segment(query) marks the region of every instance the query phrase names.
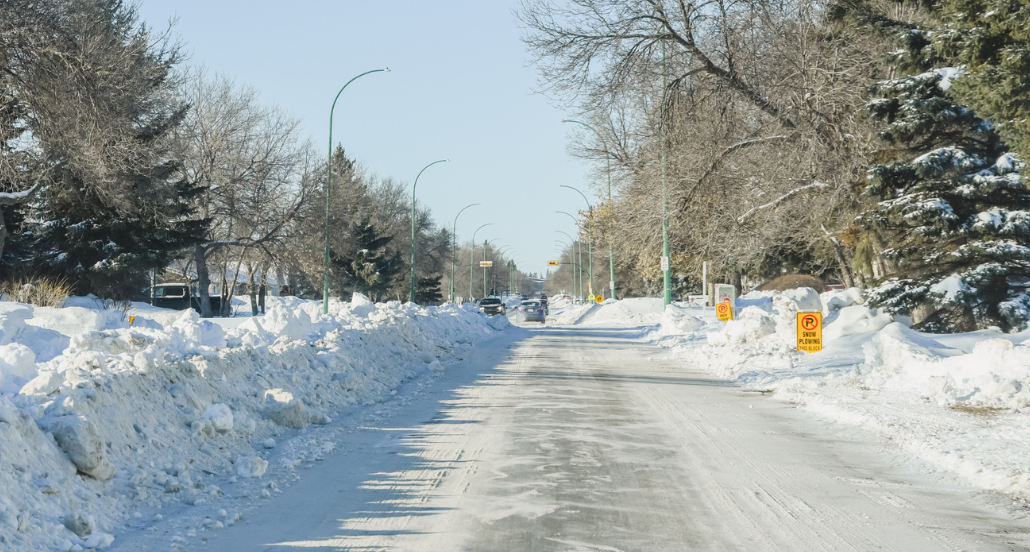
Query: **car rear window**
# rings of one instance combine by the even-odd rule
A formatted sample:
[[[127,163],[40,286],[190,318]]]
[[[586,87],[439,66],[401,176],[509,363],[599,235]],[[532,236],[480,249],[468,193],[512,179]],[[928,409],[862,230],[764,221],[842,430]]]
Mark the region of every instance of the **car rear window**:
[[[525,301],[521,303],[523,304],[521,305],[528,307],[538,307],[539,303],[535,301]]]

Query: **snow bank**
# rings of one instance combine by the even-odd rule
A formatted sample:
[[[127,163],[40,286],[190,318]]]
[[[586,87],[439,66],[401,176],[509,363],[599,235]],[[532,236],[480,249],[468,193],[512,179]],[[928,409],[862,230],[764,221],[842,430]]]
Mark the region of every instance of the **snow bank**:
[[[910,329],[906,317],[895,318],[862,305],[862,293],[855,288],[818,294],[811,288],[749,297],[734,321],[720,322],[710,313],[675,330],[678,311],[667,312],[648,339],[669,349],[695,366],[844,423],[860,425],[883,435],[891,443],[937,467],[961,475],[980,487],[1030,497],[1030,377],[1030,332],[1007,334],[994,330],[948,335],[923,334]],[[814,355],[795,351],[795,316],[798,311],[821,311],[824,315],[824,350]]]
[[[609,299],[599,304],[592,304],[573,306],[569,302],[556,303],[550,307],[553,317],[548,321],[554,325],[617,326],[623,327],[630,326],[651,326],[661,323],[663,311],[663,300],[659,298],[632,298],[617,301]]]
[[[485,318],[477,309],[453,306],[423,308],[397,302],[374,304],[357,294],[351,302],[330,302],[330,315],[321,314],[321,302],[269,297],[266,316],[202,321],[193,311],[176,312],[136,303],[126,311],[106,307],[91,298],[72,298],[67,308],[41,308],[0,301],[0,550],[106,548],[118,532],[169,508],[195,508],[241,498],[267,496],[278,487],[271,478],[295,477],[296,465],[332,450],[332,442],[305,437],[305,428],[327,424],[341,411],[354,405],[374,405],[406,379],[444,371],[452,358],[464,358],[474,346],[510,326],[504,317]]]

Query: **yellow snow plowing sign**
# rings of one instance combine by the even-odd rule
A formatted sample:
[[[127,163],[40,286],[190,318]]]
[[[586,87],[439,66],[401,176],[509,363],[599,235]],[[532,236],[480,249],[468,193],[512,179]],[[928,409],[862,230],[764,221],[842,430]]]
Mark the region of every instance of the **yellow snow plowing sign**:
[[[823,347],[823,334],[822,313],[799,312],[797,315],[797,350],[812,353],[821,351]]]
[[[733,320],[732,304],[731,300],[727,299],[726,301],[716,304],[716,314],[719,320],[726,321]]]

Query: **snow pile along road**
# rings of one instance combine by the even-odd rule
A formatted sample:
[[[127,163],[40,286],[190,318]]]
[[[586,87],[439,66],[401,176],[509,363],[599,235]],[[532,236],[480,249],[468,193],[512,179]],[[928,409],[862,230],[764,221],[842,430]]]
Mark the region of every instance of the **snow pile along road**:
[[[574,305],[568,300],[556,302],[550,306],[552,317],[549,321],[551,325],[573,325],[618,327],[651,326],[660,323],[662,316],[662,308],[663,300],[659,298],[633,298],[617,301],[609,299],[599,304],[590,303],[583,305]]]
[[[448,361],[464,359],[476,344],[493,337],[510,325],[504,317],[485,318],[473,307],[420,307],[396,302],[375,305],[357,294],[352,302],[330,302],[330,315],[321,315],[321,303],[287,298],[272,300],[267,315],[244,319],[202,320],[192,311],[177,312],[136,304],[128,313],[102,308],[90,299],[76,298],[60,310],[0,301],[0,550],[75,550],[107,547],[119,531],[146,527],[157,530],[164,515],[191,508],[212,510],[202,527],[216,529],[239,521],[239,499],[268,497],[282,481],[296,478],[296,466],[330,452],[336,443],[312,431],[349,406],[378,403],[403,381],[445,370]]]
[[[856,289],[818,294],[809,288],[778,293],[752,293],[738,301],[735,321],[719,322],[710,308],[706,316],[699,311],[672,304],[647,339],[672,349],[673,354],[710,372],[844,423],[858,425],[880,434],[905,451],[942,470],[958,474],[979,487],[1013,494],[1023,502],[1030,496],[1030,332],[1007,334],[994,330],[948,335],[924,334],[910,329],[907,317],[895,318],[860,304],[863,295]],[[796,351],[796,312],[821,311],[824,316],[824,351],[811,354]]]

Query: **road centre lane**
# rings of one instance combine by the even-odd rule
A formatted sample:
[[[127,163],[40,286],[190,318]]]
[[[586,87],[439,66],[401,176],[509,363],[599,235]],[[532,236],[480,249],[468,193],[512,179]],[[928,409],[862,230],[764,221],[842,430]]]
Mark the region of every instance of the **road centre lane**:
[[[839,428],[775,400],[748,393],[661,356],[663,351],[634,340],[630,330],[543,328],[513,345],[493,370],[482,370],[442,400],[430,396],[382,423],[363,426],[341,452],[305,471],[303,479],[240,525],[214,534],[206,550],[354,549],[359,550],[489,551],[878,550],[1021,550],[1030,547],[1027,524],[991,506],[993,496],[921,475],[860,433],[845,437]]]

